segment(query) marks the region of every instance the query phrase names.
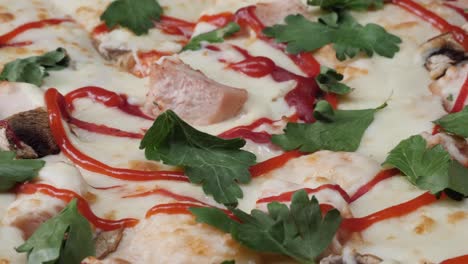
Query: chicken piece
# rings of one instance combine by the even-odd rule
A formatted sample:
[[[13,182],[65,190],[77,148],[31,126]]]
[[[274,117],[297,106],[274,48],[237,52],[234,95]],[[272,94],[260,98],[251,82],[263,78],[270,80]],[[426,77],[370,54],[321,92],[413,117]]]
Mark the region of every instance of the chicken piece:
[[[463,165],[468,166],[468,143],[465,139],[452,136],[443,133],[439,133],[435,135],[432,135],[428,133],[422,133],[423,138],[427,141],[430,148],[438,144],[442,145],[452,157]]]
[[[426,69],[430,72],[431,79],[437,79],[443,76],[446,72],[448,68],[461,62],[468,59],[468,54],[464,50],[464,49],[453,37],[451,33],[445,33],[429,40],[424,44],[420,47],[420,51],[426,60],[425,65]]]
[[[41,224],[50,218],[58,214],[67,204],[61,200],[41,193],[35,193],[33,194],[20,194],[14,202],[9,207],[2,221],[2,224],[15,227],[23,231],[24,238],[26,239],[30,237]],[[74,166],[61,162],[47,163],[45,167],[39,172],[38,183],[47,184],[60,189],[66,189],[71,190],[80,195],[86,192],[86,185],[84,180],[79,172]]]
[[[258,18],[262,21],[265,26],[272,26],[279,23],[283,23],[285,18],[290,15],[300,14],[309,19],[313,18],[306,5],[305,5],[299,0],[292,0],[288,1],[280,0],[275,0],[268,3],[261,3],[257,4],[256,14]]]
[[[0,150],[6,150],[15,151],[18,158],[38,158],[53,154],[58,154],[60,150],[53,137],[48,121],[48,115],[45,109],[41,108],[36,109],[16,114],[0,122]]]
[[[150,89],[147,95],[145,106],[145,111],[150,115],[155,117],[167,110],[170,109],[177,113],[181,118],[194,125],[208,125],[221,122],[233,117],[239,113],[247,99],[248,95],[247,90],[230,87],[216,82],[208,78],[201,72],[193,69],[179,60],[171,59],[166,59],[160,64],[155,64],[152,69],[150,77]]]
[[[466,63],[462,63],[457,66],[450,66],[446,71],[444,76],[435,81],[430,84],[429,88],[432,93],[436,95],[441,97],[444,107],[447,112],[451,112],[461,90],[468,77],[468,60]],[[465,105],[468,104],[468,99],[465,103]]]
[[[126,229],[118,250],[103,261],[102,263],[115,263],[113,262],[104,262],[114,259],[120,259],[128,261],[130,263],[150,263],[154,264],[163,263],[181,264],[194,263],[210,263],[217,264],[227,260],[236,260],[236,263],[258,263],[258,256],[233,241],[230,234],[226,234],[214,228],[196,222],[193,216],[185,215],[177,215],[159,214],[144,220],[134,228]]]

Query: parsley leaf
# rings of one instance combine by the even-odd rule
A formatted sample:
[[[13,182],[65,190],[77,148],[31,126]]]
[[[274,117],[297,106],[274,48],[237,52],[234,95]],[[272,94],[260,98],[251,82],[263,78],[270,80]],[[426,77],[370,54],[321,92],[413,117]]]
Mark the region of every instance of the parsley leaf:
[[[329,92],[341,95],[347,94],[347,93],[351,92],[351,88],[345,84],[339,82],[343,80],[344,76],[341,74],[330,68],[322,66],[321,69],[321,73],[316,77],[316,81],[319,87],[322,91]]]
[[[59,47],[57,50],[46,53],[40,56],[35,56],[17,60],[7,63],[0,75],[0,80],[12,82],[24,82],[40,86],[42,83],[44,78],[48,76],[48,71],[55,71],[64,69],[69,66],[70,59],[65,49]]]
[[[435,124],[439,125],[447,132],[466,138],[468,138],[468,107],[465,107],[461,112],[450,114],[435,121],[434,122]]]
[[[74,199],[64,208],[60,214],[50,219],[43,223],[27,241],[15,250],[20,253],[26,252],[28,257],[28,264],[69,263],[80,263],[86,257],[95,255],[95,249],[91,227],[88,221],[78,212],[76,199]]]
[[[371,8],[379,9],[384,6],[384,0],[307,0],[308,5],[316,6],[320,6],[321,9],[334,11],[339,10],[353,10],[362,11],[367,10]]]
[[[291,150],[298,149],[303,152],[307,152],[311,153],[319,150],[342,151],[356,151],[359,146],[364,133],[373,121],[375,112],[387,106],[386,104],[375,109],[357,110],[333,110],[330,105],[325,111],[323,107],[329,102],[318,102],[314,115],[318,120],[314,123],[310,124],[296,123],[289,123],[285,130],[285,134],[281,135],[274,135],[272,139],[273,143],[281,147],[285,150]],[[331,115],[330,108],[333,113]]]
[[[412,184],[430,192],[436,194],[447,189],[457,192],[466,196],[468,195],[468,169],[464,167],[456,161],[451,159],[450,155],[441,145],[437,145],[431,148],[427,148],[427,142],[422,136],[416,135],[404,140],[392,150],[383,165],[389,165],[398,168],[407,178]]]
[[[339,211],[335,210],[331,210],[323,218],[317,198],[313,197],[309,200],[307,193],[303,190],[297,192],[293,195],[291,204],[289,209],[286,205],[275,202],[268,204],[268,213],[258,210],[253,210],[250,215],[238,209],[230,209],[233,213],[240,221],[240,223],[233,220],[227,216],[224,212],[219,209],[213,208],[191,208],[190,211],[197,217],[197,221],[203,223],[214,226],[214,227],[231,234],[236,241],[250,249],[260,252],[281,254],[289,256],[301,263],[315,263],[315,259],[329,246],[341,223],[341,217]]]
[[[157,0],[116,0],[110,4],[100,18],[101,20],[105,22],[108,28],[111,28],[117,25],[127,28],[137,35],[139,36],[148,33],[150,29],[154,27],[154,21],[160,20],[163,10]]]
[[[4,151],[0,151],[0,191],[7,191],[14,187],[17,183],[21,183],[32,179],[36,177],[40,169],[44,166],[45,162],[41,160],[15,160],[16,155],[14,152]]]
[[[243,197],[243,193],[238,183],[246,183],[250,182],[251,178],[249,167],[255,164],[256,158],[254,154],[239,149],[245,145],[245,140],[241,139],[226,140],[198,131],[182,120],[172,111],[168,110],[157,118],[153,125],[148,131],[141,143],[140,149],[145,149],[146,158],[153,160],[162,161],[167,164],[185,167],[185,172],[192,183],[203,185],[203,189],[206,194],[212,195],[217,202],[229,205],[236,205],[238,199]]]
[[[348,57],[352,58],[361,52],[366,53],[368,57],[373,56],[374,52],[382,56],[392,58],[399,50],[400,38],[387,32],[384,28],[376,24],[371,23],[363,26],[358,23],[349,15],[345,13],[339,15],[332,13],[322,18],[317,22],[308,21],[303,15],[291,15],[285,18],[286,25],[275,25],[264,30],[264,34],[269,37],[275,38],[277,42],[287,43],[287,51],[292,54],[313,51],[326,45],[332,43],[336,51],[336,57],[340,60],[344,60]]]
[[[196,50],[201,49],[201,46],[202,42],[216,43],[220,43],[224,42],[224,38],[231,36],[235,33],[239,31],[240,31],[240,27],[237,23],[233,22],[230,23],[224,27],[205,33],[199,35],[192,38],[188,44],[183,48],[184,52],[186,50]]]

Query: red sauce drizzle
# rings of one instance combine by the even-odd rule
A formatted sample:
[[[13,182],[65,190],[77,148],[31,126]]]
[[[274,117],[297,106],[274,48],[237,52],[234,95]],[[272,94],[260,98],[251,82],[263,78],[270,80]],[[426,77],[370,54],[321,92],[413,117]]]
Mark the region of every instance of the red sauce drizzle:
[[[441,262],[440,264],[464,264],[468,263],[468,255],[463,255],[465,256],[461,256],[449,259]]]
[[[235,19],[234,14],[233,14],[229,12],[225,12],[221,13],[212,15],[203,15],[199,20],[199,22],[203,22],[211,24],[217,27],[223,27],[225,26]]]
[[[11,47],[21,47],[30,45],[34,42],[30,41],[25,41],[21,42],[9,43],[4,44],[0,44],[0,48]]]
[[[354,232],[360,232],[366,229],[376,223],[388,219],[403,216],[408,214],[424,206],[429,205],[438,201],[437,197],[429,193],[425,193],[411,200],[401,204],[390,207],[362,218],[352,218],[344,219],[342,223],[341,227],[349,231]],[[444,198],[444,196],[441,197]]]
[[[225,139],[230,139],[239,138],[248,139],[259,144],[270,143],[272,137],[269,133],[265,132],[252,132],[257,128],[265,124],[272,124],[276,121],[266,118],[262,118],[249,125],[236,127],[221,134],[218,137]]]
[[[291,106],[296,108],[298,117],[306,122],[314,122],[313,111],[312,111],[318,94],[320,90],[314,78],[310,78],[301,76],[288,71],[285,69],[278,66],[270,59],[265,57],[253,56],[246,50],[233,45],[233,48],[246,58],[240,62],[234,63],[228,63],[228,68],[242,73],[255,78],[263,77],[270,74],[276,82],[281,82],[294,81],[297,83],[295,88],[286,95],[285,98],[286,102]]]
[[[286,46],[283,44],[278,44],[273,40],[267,37],[263,33],[264,25],[261,21],[256,14],[256,6],[250,6],[241,9],[236,12],[235,17],[235,21],[242,27],[250,27],[257,35],[261,39],[265,41],[274,47],[284,51]],[[310,77],[316,77],[320,72],[320,65],[315,59],[311,53],[307,52],[303,52],[296,55],[289,55],[290,57],[296,64],[305,73]]]
[[[360,187],[350,199],[350,202],[353,202],[357,200],[363,196],[376,186],[379,183],[387,179],[397,175],[401,172],[400,171],[396,169],[388,169],[390,170],[385,170],[380,172],[375,176],[373,180],[361,187]]]
[[[29,30],[34,29],[42,28],[46,26],[52,25],[56,25],[67,22],[73,22],[73,20],[69,19],[46,19],[38,21],[37,21],[24,24],[5,34],[0,36],[0,45],[4,45],[19,35]],[[27,42],[23,42],[24,45],[25,44]],[[10,44],[13,45],[15,44]]]
[[[468,51],[468,34],[461,28],[457,26],[453,25],[449,23],[444,19],[433,12],[425,8],[419,4],[411,0],[392,0],[391,2],[399,6],[430,23],[441,31],[445,33],[446,32],[450,32],[459,43]]]
[[[49,185],[43,184],[23,184],[18,187],[17,192],[23,194],[33,194],[39,192],[46,195],[59,199],[67,203],[76,198],[78,202],[78,209],[83,216],[97,228],[107,231],[116,230],[116,229],[132,227],[138,224],[139,220],[135,219],[129,218],[118,220],[109,220],[97,217],[92,211],[87,201],[82,197],[74,192],[69,190],[59,189]]]
[[[162,16],[160,21],[156,22],[155,23],[155,27],[161,30],[166,34],[182,36],[188,39],[190,39],[193,33],[195,27],[195,23],[193,23],[179,19],[167,16]]]
[[[121,198],[136,198],[145,197],[153,195],[158,195],[167,197],[172,198],[178,201],[187,202],[191,202],[209,206],[209,205],[205,203],[191,197],[180,195],[172,192],[165,189],[156,189],[145,192],[129,195],[124,196]]]
[[[62,120],[62,116],[66,111],[66,100],[56,89],[52,88],[46,91],[45,98],[49,116],[49,123],[55,140],[64,154],[73,162],[84,169],[97,173],[123,180],[132,181],[167,180],[188,182],[187,178],[182,172],[168,171],[143,171],[111,167],[84,154],[75,147],[68,138]]]
[[[182,203],[176,203],[160,204],[153,207],[147,212],[145,218],[149,218],[154,215],[159,214],[185,214],[192,215],[190,211],[189,212],[189,208],[196,207],[194,208],[199,208],[208,207],[197,203],[191,203],[186,202]],[[238,221],[238,220],[231,212],[227,210],[221,209],[223,211],[231,218],[234,220]]]
[[[468,96],[468,75],[461,89],[453,107],[451,111],[451,113],[454,113],[459,112],[462,110],[463,110],[465,104]]]
[[[272,171],[280,168],[284,166],[286,163],[295,158],[297,158],[303,155],[304,154],[298,151],[290,151],[278,156],[257,164],[251,167],[250,168],[249,170],[253,178],[261,176],[266,174]]]
[[[452,9],[458,13],[466,19],[464,20],[468,20],[468,13],[464,11],[466,10],[462,8],[449,3],[444,3],[442,4]]]

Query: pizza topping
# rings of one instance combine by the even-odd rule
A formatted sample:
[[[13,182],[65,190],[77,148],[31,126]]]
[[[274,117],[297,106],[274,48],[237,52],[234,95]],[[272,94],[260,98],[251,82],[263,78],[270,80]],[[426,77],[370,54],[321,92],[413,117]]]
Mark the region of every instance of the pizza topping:
[[[108,28],[111,28],[117,25],[119,25],[127,28],[137,35],[147,34],[149,30],[154,27],[154,21],[160,19],[163,12],[162,8],[156,0],[141,0],[137,1],[127,0],[116,0],[110,4],[101,16],[101,20],[105,22]]]
[[[398,168],[407,178],[411,183],[424,190],[429,190],[432,194],[437,194],[447,189],[458,193],[464,196],[468,196],[468,179],[466,176],[468,173],[468,169],[458,162],[451,159],[450,155],[440,144],[428,149],[427,144],[423,137],[419,136],[413,136],[403,141],[391,151],[384,164]]]
[[[52,88],[46,91],[45,97],[46,105],[48,109],[49,116],[49,120],[53,135],[62,152],[75,164],[89,171],[115,178],[128,181],[168,180],[179,181],[187,181],[187,177],[184,176],[183,173],[175,171],[149,171],[135,170],[111,167],[88,156],[76,148],[69,139],[62,120],[64,110],[66,109],[64,97],[55,89]]]
[[[275,38],[277,42],[287,43],[287,52],[294,54],[306,51],[313,51],[328,44],[333,43],[336,53],[336,57],[340,60],[344,60],[348,57],[353,58],[361,52],[365,52],[370,58],[374,52],[382,56],[392,58],[399,50],[400,38],[387,32],[384,28],[376,24],[361,25],[352,17],[346,13],[331,13],[319,18],[318,22],[311,22],[301,15],[291,15],[285,18],[286,25],[277,25],[267,28],[263,31],[266,36]]]
[[[16,150],[18,157],[31,158],[38,158],[54,154],[58,154],[60,150],[53,137],[52,132],[48,123],[48,116],[46,111],[42,108],[37,108],[37,109],[19,113],[12,116],[0,122],[0,131],[3,127],[6,134],[6,138],[10,144],[10,150]]]
[[[77,200],[72,200],[62,212],[57,216],[43,223],[35,233],[22,245],[16,248],[17,252],[23,253],[27,253],[28,259],[28,263],[53,263],[57,262],[64,263],[79,263],[88,256],[93,256],[95,252],[94,244],[92,238],[92,231],[89,223],[78,211]]]
[[[153,66],[150,78],[150,90],[147,95],[145,110],[152,115],[156,116],[168,109],[172,110],[189,123],[196,125],[207,125],[221,122],[237,115],[247,100],[248,95],[246,90],[227,86],[216,82],[208,78],[201,72],[193,69],[179,60],[165,59],[160,66],[158,63]]]
[[[364,11],[372,8],[375,9],[381,9],[384,5],[384,0],[327,0],[307,0],[308,5],[316,6],[320,6],[321,9],[334,11],[345,10],[351,10]]]
[[[383,263],[383,260],[374,255],[368,254],[363,255],[354,253],[350,256],[351,255],[345,255],[339,256],[335,255],[329,256],[321,260],[319,264],[344,264],[349,262],[350,258],[355,261],[352,263],[361,264],[378,264]]]
[[[309,199],[306,191],[299,191],[293,196],[290,208],[283,204],[275,202],[268,204],[268,213],[258,210],[253,210],[250,215],[238,209],[231,209],[231,211],[240,221],[240,223],[230,218],[222,210],[211,208],[191,208],[190,211],[197,217],[197,221],[203,223],[210,225],[232,235],[233,238],[241,244],[253,250],[266,253],[273,253],[286,255],[291,257],[301,263],[315,263],[316,258],[329,246],[339,227],[341,222],[340,213],[336,210],[329,211],[323,216],[318,202],[316,198]]]
[[[228,37],[232,35],[240,30],[240,26],[236,23],[232,22],[221,28],[205,33],[199,35],[194,37],[190,41],[183,49],[184,50],[197,50],[201,48],[202,47],[202,43],[208,42],[209,43],[220,43],[224,42],[224,38]]]
[[[453,37],[450,33],[446,33],[429,40],[424,44],[422,45],[420,49],[423,55],[426,59],[425,67],[430,73],[432,79],[437,79],[443,76],[449,67],[457,64],[464,60],[468,59],[468,55],[466,53],[464,49]]]
[[[116,251],[122,239],[123,235],[123,228],[119,229],[118,229],[111,231],[105,231],[98,234],[94,240],[96,249],[96,258],[101,259],[112,253]]]
[[[468,138],[468,107],[465,107],[461,112],[453,113],[443,117],[442,118],[435,121],[433,122],[443,128],[446,132],[466,138]]]
[[[77,200],[79,212],[95,227],[100,229],[104,231],[110,231],[125,228],[133,227],[138,224],[139,220],[131,218],[127,218],[118,220],[110,220],[101,218],[95,215],[91,209],[88,203],[84,198],[73,191],[64,189],[59,189],[54,187],[50,185],[44,184],[38,183],[40,184],[26,184],[20,185],[17,191],[20,194],[35,194],[37,193],[46,195],[63,201],[64,202],[68,203],[73,200]]]
[[[204,192],[213,196],[216,201],[223,204],[236,205],[238,199],[244,197],[239,183],[245,184],[249,182],[251,177],[249,167],[255,163],[256,158],[254,154],[239,149],[245,145],[245,141],[241,139],[225,140],[198,131],[186,123],[173,112],[169,110],[159,116],[147,133],[141,143],[141,148],[145,150],[146,157],[151,160],[160,160],[169,165],[184,166],[186,174],[192,183],[198,184],[202,184]]]
[[[0,191],[7,191],[14,187],[18,183],[26,182],[31,180],[37,176],[40,169],[44,167],[45,162],[41,160],[16,160],[15,158],[16,154],[14,152],[4,151],[0,151]]]
[[[374,116],[377,111],[386,107],[385,104],[375,109],[357,110],[334,110],[329,106],[327,102],[320,102],[316,108],[314,114],[315,117],[321,118],[312,124],[289,123],[285,130],[285,134],[273,136],[272,141],[275,144],[286,150],[291,150],[298,149],[303,152],[314,152],[320,150],[343,151],[356,151],[365,132],[374,119]]]
[[[40,56],[36,56],[23,59],[18,59],[12,62],[7,63],[0,74],[0,80],[12,82],[24,82],[33,84],[39,87],[42,83],[44,78],[48,76],[48,71],[55,71],[64,69],[69,66],[70,59],[65,49],[59,47],[57,50],[46,53]]]
[[[343,75],[330,68],[323,66],[322,65],[321,72],[316,78],[317,84],[319,85],[320,89],[326,92],[329,92],[337,94],[342,95],[349,93],[352,89],[348,86],[340,82],[343,80]]]
[[[56,25],[67,22],[74,22],[70,19],[46,19],[27,23],[22,25],[5,34],[0,36],[0,47],[16,46],[20,46],[29,45],[33,43],[29,41],[18,42],[14,43],[10,42],[19,35],[32,29],[37,29],[42,28],[47,26]]]

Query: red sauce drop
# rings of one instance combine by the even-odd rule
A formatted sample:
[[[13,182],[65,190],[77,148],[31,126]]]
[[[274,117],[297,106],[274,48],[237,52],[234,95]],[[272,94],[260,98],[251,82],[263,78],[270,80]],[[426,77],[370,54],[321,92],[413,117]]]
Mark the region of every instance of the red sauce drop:
[[[110,29],[109,29],[105,23],[101,23],[103,24],[100,24],[93,29],[92,34],[94,36],[106,33],[108,33],[112,30]]]
[[[453,25],[449,23],[444,19],[433,12],[425,8],[419,4],[411,0],[392,0],[391,2],[399,6],[421,18],[425,20],[430,23],[444,33],[449,32],[453,35],[456,40],[468,51],[468,34],[461,28],[457,26]]]
[[[225,13],[221,13],[212,15],[203,15],[199,20],[199,22],[203,22],[211,24],[217,27],[223,27],[225,26],[235,19],[234,14],[233,14],[229,12],[223,12]]]
[[[46,195],[59,199],[67,203],[74,199],[77,199],[77,203],[78,209],[83,216],[91,223],[97,228],[106,231],[116,230],[116,229],[132,227],[138,224],[139,220],[137,219],[128,218],[119,220],[109,220],[97,217],[92,211],[88,203],[84,198],[72,191],[68,190],[58,189],[52,186],[44,184],[23,184],[18,187],[17,192],[23,194],[33,194],[39,192]]]
[[[352,218],[344,219],[342,223],[341,227],[349,231],[354,232],[360,232],[364,230],[378,222],[392,218],[399,217],[403,216],[415,211],[420,208],[424,206],[429,205],[438,201],[437,197],[434,195],[429,193],[425,193],[411,200],[401,204],[390,207],[362,218]]]
[[[195,24],[190,22],[175,18],[167,16],[162,16],[160,21],[156,22],[155,23],[156,28],[157,28],[161,30],[165,33],[171,35],[175,35],[182,36],[188,39],[190,39],[193,33],[195,26]]]
[[[264,175],[272,171],[280,168],[284,166],[286,163],[295,158],[297,158],[303,155],[301,152],[297,151],[290,151],[278,156],[257,164],[249,168],[252,178],[258,177]]]
[[[49,116],[49,123],[55,140],[64,154],[73,162],[84,169],[111,177],[123,180],[132,181],[166,180],[189,182],[187,178],[182,172],[166,171],[143,171],[111,167],[92,158],[79,151],[71,142],[68,137],[62,121],[62,115],[66,113],[66,100],[56,89],[52,88],[46,91],[45,98]]]
[[[259,78],[264,77],[272,73],[276,69],[276,64],[270,59],[266,57],[248,57],[246,59],[236,63],[229,64],[228,67],[233,70],[237,71],[254,78]]]
[[[440,264],[464,264],[468,263],[468,255],[463,255],[465,256],[461,256],[449,259],[441,262]]]
[[[42,28],[46,26],[52,25],[56,25],[67,22],[73,22],[73,20],[69,19],[46,19],[38,21],[32,22],[31,22],[24,24],[5,34],[0,36],[0,45],[4,45],[19,35],[29,30],[34,29]]]

